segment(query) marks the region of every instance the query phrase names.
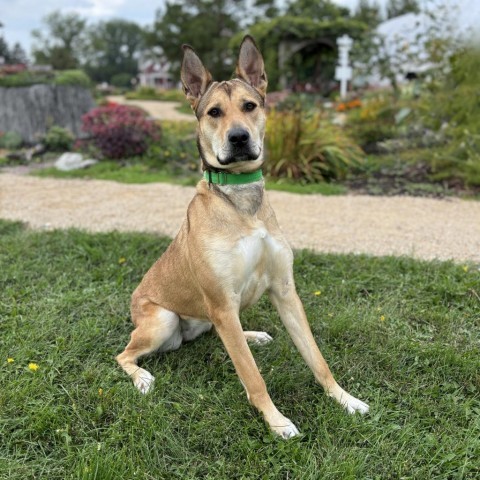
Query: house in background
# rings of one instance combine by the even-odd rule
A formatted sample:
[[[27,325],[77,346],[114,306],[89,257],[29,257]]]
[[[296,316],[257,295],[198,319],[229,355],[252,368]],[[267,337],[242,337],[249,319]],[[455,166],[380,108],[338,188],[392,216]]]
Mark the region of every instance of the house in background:
[[[425,46],[425,42],[429,39],[428,32],[432,32],[437,35],[445,35],[445,38],[454,38],[459,42],[470,44],[480,44],[480,0],[444,0],[438,3],[439,7],[435,9],[437,3],[426,0],[425,5],[430,8],[429,13],[409,13],[384,21],[377,26],[377,33],[383,38],[384,44],[382,48],[384,56],[397,59],[398,65],[397,83],[402,83],[406,80],[415,78],[436,67],[429,62]],[[367,84],[374,86],[388,86],[390,81],[383,77],[376,71],[372,71],[368,77],[362,78],[356,83]]]
[[[138,65],[139,66],[138,83],[139,86],[150,87],[162,89],[169,89],[174,88],[177,86],[171,75],[170,70],[171,65],[164,55],[160,47],[156,47],[150,51],[141,54]]]

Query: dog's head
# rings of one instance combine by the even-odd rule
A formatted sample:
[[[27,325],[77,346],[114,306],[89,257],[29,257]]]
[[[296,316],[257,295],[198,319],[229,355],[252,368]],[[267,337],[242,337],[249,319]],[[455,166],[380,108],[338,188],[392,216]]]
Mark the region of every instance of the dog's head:
[[[198,119],[198,145],[204,169],[219,170],[227,170],[231,172],[250,172],[258,169],[263,164],[263,142],[265,130],[265,99],[267,83],[263,59],[251,36],[246,36],[242,41],[234,79],[221,82],[213,81],[212,77],[192,48],[187,45],[183,45],[184,55],[181,71],[181,78],[184,91]]]

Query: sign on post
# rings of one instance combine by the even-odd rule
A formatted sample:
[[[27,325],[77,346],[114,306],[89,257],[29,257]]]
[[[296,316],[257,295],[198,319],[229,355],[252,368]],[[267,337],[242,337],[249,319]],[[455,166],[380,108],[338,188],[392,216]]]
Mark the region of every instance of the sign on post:
[[[337,39],[337,44],[339,49],[339,53],[338,64],[335,71],[335,79],[340,81],[340,96],[342,99],[345,98],[347,93],[348,81],[352,79],[352,69],[349,65],[349,52],[353,44],[353,40],[349,36],[345,34]]]

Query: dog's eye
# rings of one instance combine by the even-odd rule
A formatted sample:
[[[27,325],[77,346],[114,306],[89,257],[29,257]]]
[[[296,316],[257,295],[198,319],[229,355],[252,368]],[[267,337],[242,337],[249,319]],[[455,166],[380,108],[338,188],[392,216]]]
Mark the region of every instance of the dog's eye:
[[[213,108],[208,111],[208,115],[214,118],[219,117],[221,113],[220,109],[216,108]]]
[[[244,105],[245,112],[246,111],[252,111],[256,108],[256,104],[252,102],[246,102]]]

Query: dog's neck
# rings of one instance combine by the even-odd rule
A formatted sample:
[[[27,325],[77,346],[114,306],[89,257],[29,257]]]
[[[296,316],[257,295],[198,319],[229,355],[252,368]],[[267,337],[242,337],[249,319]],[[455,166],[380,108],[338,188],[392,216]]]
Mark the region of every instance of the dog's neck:
[[[264,191],[264,181],[262,180],[255,182],[246,184],[234,185],[215,185],[213,183],[210,187],[213,192],[218,195],[233,206],[240,214],[252,216],[256,215],[263,201]]]

